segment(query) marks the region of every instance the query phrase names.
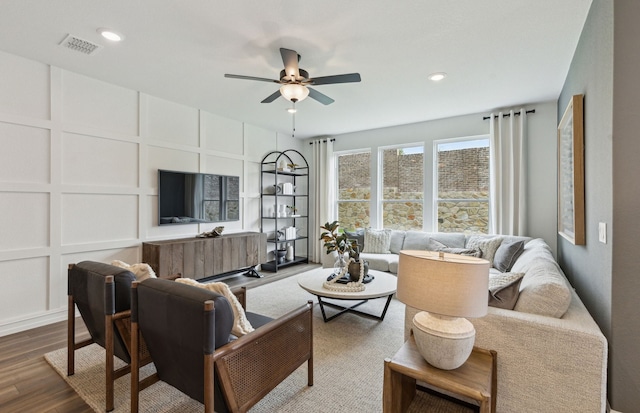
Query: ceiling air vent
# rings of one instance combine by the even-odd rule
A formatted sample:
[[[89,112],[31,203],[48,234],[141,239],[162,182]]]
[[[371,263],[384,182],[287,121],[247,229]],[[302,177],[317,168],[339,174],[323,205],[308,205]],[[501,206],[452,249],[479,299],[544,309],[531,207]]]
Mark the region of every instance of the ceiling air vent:
[[[69,34],[59,45],[88,55],[93,55],[97,53],[102,47],[102,46]]]

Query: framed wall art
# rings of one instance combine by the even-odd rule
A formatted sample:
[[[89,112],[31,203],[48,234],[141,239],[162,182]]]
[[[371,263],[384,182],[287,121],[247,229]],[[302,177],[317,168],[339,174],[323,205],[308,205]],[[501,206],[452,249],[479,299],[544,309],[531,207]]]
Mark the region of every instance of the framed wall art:
[[[558,126],[558,233],[563,237],[575,245],[585,245],[586,241],[585,234],[584,170],[584,130],[583,107],[584,95],[573,95]]]

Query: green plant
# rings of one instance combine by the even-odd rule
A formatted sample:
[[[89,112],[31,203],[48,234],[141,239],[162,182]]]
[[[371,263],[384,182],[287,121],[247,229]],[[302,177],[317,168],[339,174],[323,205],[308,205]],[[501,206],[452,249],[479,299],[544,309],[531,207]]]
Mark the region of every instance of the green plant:
[[[320,240],[324,241],[323,245],[326,249],[326,253],[328,254],[335,251],[342,257],[347,252],[350,257],[357,261],[359,260],[359,248],[356,240],[352,239],[348,239],[348,236],[343,231],[339,230],[339,221],[335,221],[331,223],[327,222],[319,228],[325,230],[321,234]]]
[[[293,205],[287,205],[286,208],[290,210],[292,214],[296,214],[296,213],[298,209],[298,208]]]

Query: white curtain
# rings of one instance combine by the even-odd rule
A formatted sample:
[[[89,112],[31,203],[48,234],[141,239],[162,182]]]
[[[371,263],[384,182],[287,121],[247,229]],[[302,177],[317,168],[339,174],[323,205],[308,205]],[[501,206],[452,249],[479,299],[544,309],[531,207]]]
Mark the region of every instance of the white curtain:
[[[490,186],[490,233],[494,234],[515,235],[526,235],[527,231],[526,224],[526,134],[527,127],[526,116],[526,110],[522,108],[518,117],[513,110],[509,112],[492,113],[490,119],[490,175],[491,179]]]
[[[333,143],[331,139],[320,139],[312,141],[312,153],[310,177],[310,193],[312,196],[311,211],[312,219],[310,222],[309,234],[310,240],[310,259],[314,262],[320,263],[325,253],[322,243],[319,239],[320,235],[320,226],[329,221],[335,220],[334,204],[335,202],[335,163],[333,155]]]

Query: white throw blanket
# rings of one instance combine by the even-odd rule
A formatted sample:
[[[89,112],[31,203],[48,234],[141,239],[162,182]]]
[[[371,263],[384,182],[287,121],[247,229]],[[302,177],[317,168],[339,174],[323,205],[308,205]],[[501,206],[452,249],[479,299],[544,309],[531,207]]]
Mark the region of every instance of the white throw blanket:
[[[231,333],[236,336],[240,337],[254,330],[246,316],[244,309],[227,284],[221,282],[217,282],[204,284],[189,278],[179,278],[174,281],[210,290],[223,296],[229,301],[233,310],[234,318],[234,324]]]

